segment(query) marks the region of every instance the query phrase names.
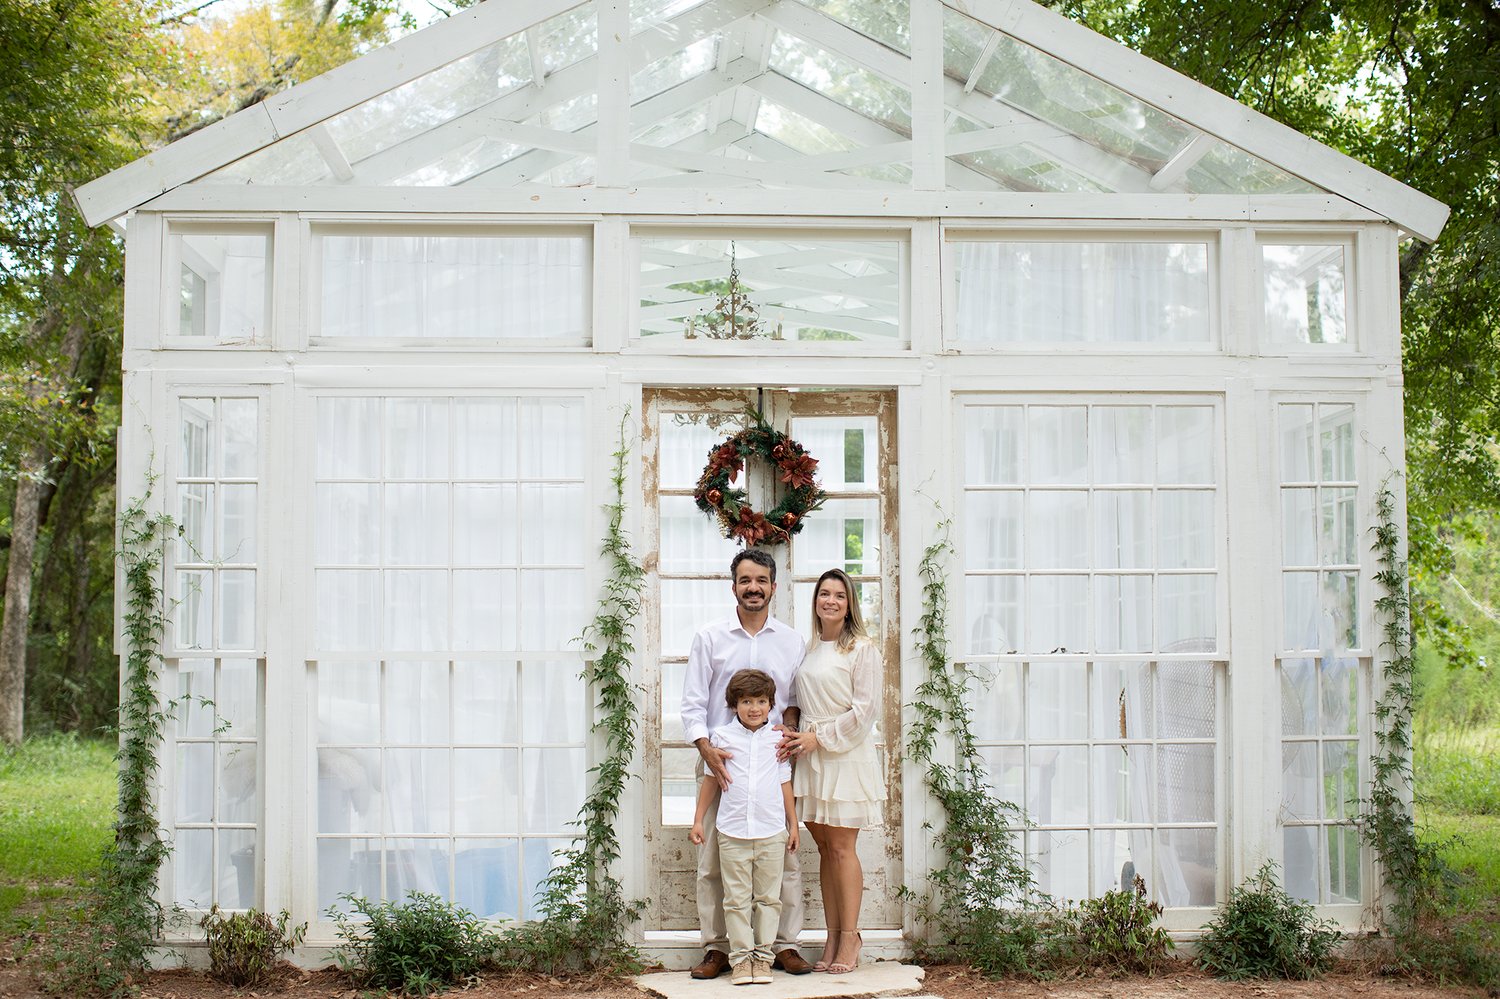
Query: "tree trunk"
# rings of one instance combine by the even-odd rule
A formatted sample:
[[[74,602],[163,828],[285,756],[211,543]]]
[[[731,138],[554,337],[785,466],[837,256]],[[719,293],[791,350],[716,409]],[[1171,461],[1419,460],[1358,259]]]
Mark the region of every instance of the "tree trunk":
[[[7,568],[3,621],[0,627],[0,742],[13,746],[20,743],[24,734],[24,700],[31,603],[33,559],[39,524],[40,500],[44,484],[42,476],[46,469],[47,455],[37,448],[28,457],[24,471],[17,481],[13,513],[10,556]]]

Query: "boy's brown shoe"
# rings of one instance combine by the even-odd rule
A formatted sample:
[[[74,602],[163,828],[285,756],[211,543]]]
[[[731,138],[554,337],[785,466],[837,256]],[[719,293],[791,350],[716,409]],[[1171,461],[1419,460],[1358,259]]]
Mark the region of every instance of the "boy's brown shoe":
[[[789,974],[796,975],[802,975],[810,973],[814,968],[803,958],[795,948],[786,948],[775,955],[775,960],[772,965],[773,969],[783,970]]]
[[[729,968],[729,962],[728,955],[721,951],[715,950],[709,950],[701,963],[691,969],[690,975],[694,979],[704,980],[716,978]]]
[[[748,958],[733,966],[731,974],[731,984],[736,986],[749,985],[755,981],[752,966],[753,962]]]

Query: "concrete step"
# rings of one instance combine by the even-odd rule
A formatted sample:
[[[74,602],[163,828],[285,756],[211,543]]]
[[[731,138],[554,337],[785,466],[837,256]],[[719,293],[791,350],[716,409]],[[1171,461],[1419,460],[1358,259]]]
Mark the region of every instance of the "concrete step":
[[[840,999],[848,997],[912,996],[919,991],[925,973],[922,968],[892,961],[876,961],[858,967],[845,974],[814,973],[797,976],[774,970],[772,985],[734,986],[727,973],[714,980],[702,981],[693,979],[684,971],[654,973],[635,977],[638,988],[660,999]]]

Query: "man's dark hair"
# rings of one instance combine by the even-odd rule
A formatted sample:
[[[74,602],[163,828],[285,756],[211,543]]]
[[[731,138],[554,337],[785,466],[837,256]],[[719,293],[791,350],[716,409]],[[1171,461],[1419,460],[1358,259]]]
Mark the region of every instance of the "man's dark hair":
[[[777,568],[775,559],[766,551],[759,549],[747,549],[738,552],[731,561],[730,567],[731,583],[737,578],[737,570],[740,562],[748,560],[769,570],[770,581],[774,584],[776,580]]]
[[[774,679],[766,673],[758,669],[742,669],[732,676],[726,689],[726,701],[731,710],[736,709],[740,700],[745,698],[764,697],[774,706],[776,686]]]

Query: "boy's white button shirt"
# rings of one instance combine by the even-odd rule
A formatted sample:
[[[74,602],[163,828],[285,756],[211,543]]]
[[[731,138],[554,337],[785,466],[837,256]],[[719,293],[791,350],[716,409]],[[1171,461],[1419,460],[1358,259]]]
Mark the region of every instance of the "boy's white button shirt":
[[[767,726],[781,724],[784,708],[796,706],[794,677],[805,653],[806,641],[792,627],[771,616],[755,635],[748,634],[735,616],[706,625],[695,634],[688,659],[681,706],[685,742],[690,744],[709,736],[711,731],[736,720],[733,710],[726,705],[725,692],[732,675],[742,669],[755,668],[765,672],[776,682],[776,694]]]
[[[733,754],[732,758],[725,761],[732,783],[721,795],[715,826],[718,834],[737,839],[757,839],[773,836],[788,828],[782,785],[792,779],[791,763],[776,760],[776,750],[782,736],[769,721],[754,731],[746,729],[736,716],[730,723],[715,729],[710,737],[712,744]]]

